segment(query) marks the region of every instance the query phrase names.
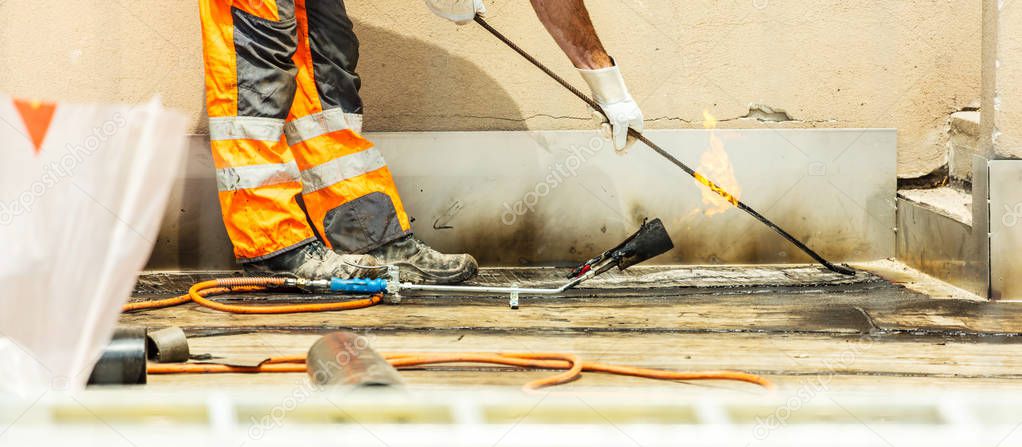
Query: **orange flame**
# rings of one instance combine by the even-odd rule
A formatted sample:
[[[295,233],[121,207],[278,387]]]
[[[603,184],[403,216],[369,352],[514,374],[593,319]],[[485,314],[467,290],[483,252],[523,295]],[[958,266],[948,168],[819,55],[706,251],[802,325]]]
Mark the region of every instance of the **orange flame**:
[[[738,205],[738,196],[741,190],[736,178],[723,142],[713,130],[717,124],[717,119],[707,111],[703,111],[704,128],[711,130],[709,140],[710,145],[701,156],[695,179],[708,188],[700,188],[703,206],[703,213],[707,216],[712,216],[726,211],[732,207]]]

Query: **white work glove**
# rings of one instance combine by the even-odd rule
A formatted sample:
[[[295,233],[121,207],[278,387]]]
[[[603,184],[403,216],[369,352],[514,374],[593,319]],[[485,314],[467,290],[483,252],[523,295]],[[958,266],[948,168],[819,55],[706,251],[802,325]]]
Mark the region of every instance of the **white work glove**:
[[[641,133],[643,129],[643,115],[639,107],[629,93],[622,76],[617,66],[593,70],[579,69],[580,74],[592,90],[593,97],[603,110],[605,115],[593,110],[595,116],[601,123],[601,130],[605,138],[612,140],[616,150],[622,153],[627,151],[635,143],[636,139],[627,135],[629,127]]]
[[[434,13],[439,16],[455,22],[459,25],[463,25],[473,21],[476,14],[483,15],[487,12],[482,0],[425,0],[426,5]]]

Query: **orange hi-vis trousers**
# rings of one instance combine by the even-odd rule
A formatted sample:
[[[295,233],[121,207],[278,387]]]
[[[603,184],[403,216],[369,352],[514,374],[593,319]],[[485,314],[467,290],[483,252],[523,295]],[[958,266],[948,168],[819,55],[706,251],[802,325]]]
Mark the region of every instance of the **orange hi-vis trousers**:
[[[411,233],[410,223],[386,163],[373,144],[361,136],[362,102],[359,96],[360,79],[355,72],[359,45],[342,0],[200,0],[205,66],[206,96],[211,144],[224,222],[239,262],[258,261],[315,240],[317,236],[330,247],[340,252],[363,253]]]

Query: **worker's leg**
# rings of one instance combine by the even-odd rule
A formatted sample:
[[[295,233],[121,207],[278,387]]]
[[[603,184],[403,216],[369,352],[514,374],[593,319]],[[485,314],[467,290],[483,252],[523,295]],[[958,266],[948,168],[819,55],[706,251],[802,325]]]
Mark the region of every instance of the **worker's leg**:
[[[295,156],[304,182],[303,199],[313,225],[326,242],[335,249],[347,252],[366,252],[409,234],[411,227],[389,170],[379,151],[360,134],[362,106],[358,93],[360,79],[354,71],[358,56],[358,44],[341,1],[297,0],[298,50],[294,57],[298,70],[298,87],[291,118],[284,129]]]
[[[358,58],[358,42],[342,1],[296,0],[296,16],[298,20],[298,51],[294,57],[297,67],[297,93],[285,131],[300,170],[304,186],[303,199],[313,226],[335,251],[349,253],[371,253],[385,263],[402,265],[408,279],[441,282],[457,282],[472,276],[476,270],[476,261],[467,255],[443,255],[411,238],[411,227],[390,171],[378,149],[361,135],[362,102],[359,96],[360,80],[355,71]]]
[[[300,268],[308,276],[344,273],[354,269],[319,255],[325,251],[310,248],[317,240],[295,198],[302,190],[298,167],[283,137],[284,122],[294,98],[296,69],[292,57],[297,47],[297,32],[293,0],[200,0],[204,51],[207,106],[211,143],[224,222],[238,260],[247,264],[269,264],[277,268],[263,269],[292,271]]]

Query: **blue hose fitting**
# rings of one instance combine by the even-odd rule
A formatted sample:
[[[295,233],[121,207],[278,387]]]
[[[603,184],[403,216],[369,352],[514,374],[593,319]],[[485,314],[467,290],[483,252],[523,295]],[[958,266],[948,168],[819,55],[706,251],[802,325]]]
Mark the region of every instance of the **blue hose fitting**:
[[[350,279],[332,278],[330,282],[330,291],[336,293],[381,293],[387,291],[387,280],[383,279]]]

